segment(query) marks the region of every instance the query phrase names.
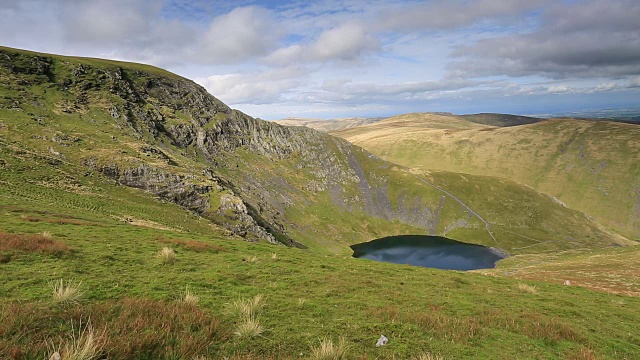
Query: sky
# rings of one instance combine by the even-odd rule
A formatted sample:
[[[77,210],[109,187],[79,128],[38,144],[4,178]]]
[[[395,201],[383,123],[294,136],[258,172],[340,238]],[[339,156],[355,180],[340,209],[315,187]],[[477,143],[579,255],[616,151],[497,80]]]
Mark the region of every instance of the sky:
[[[379,117],[411,112],[425,112],[538,114],[596,109],[640,107],[640,0],[441,0],[419,1],[377,0],[278,1],[272,0],[0,0],[0,45],[48,53],[106,58],[152,64],[192,79],[228,105],[255,117],[270,119],[293,117],[316,118]]]

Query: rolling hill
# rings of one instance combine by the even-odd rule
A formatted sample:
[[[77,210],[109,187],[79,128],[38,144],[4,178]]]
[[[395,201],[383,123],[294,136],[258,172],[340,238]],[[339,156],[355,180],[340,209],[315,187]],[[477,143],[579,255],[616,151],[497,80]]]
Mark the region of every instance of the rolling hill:
[[[557,198],[569,207],[583,212],[609,228],[631,239],[640,239],[640,146],[636,140],[640,134],[638,125],[615,122],[579,120],[562,118],[545,120],[517,126],[483,126],[459,116],[451,120],[424,114],[410,114],[403,116],[390,118],[372,125],[348,129],[334,133],[390,161],[416,169],[442,170],[481,175],[502,177],[514,180]]]
[[[341,130],[352,127],[364,125],[377,122],[383,118],[345,118],[325,120],[319,119],[298,118],[294,117],[289,117],[287,118],[273,121],[276,123],[287,126],[302,126],[325,132]]]

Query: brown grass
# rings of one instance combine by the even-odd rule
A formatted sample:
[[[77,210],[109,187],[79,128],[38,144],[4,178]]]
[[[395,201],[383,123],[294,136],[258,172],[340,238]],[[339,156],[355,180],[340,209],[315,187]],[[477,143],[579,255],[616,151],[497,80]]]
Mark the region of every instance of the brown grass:
[[[72,251],[72,248],[59,241],[54,240],[50,234],[22,234],[0,233],[0,253],[10,252],[25,253],[36,253],[52,255],[58,257],[68,254]]]
[[[21,358],[46,359],[51,353],[51,339],[68,339],[68,335],[74,331],[72,324],[77,324],[83,319],[90,318],[96,334],[100,334],[104,344],[101,356],[109,359],[164,358],[169,354],[180,354],[181,358],[189,359],[211,353],[213,347],[229,338],[230,332],[223,329],[219,320],[207,312],[195,307],[184,306],[180,303],[141,299],[126,299],[115,301],[109,301],[64,308],[50,307],[43,304],[13,302],[0,305],[0,354],[15,354]]]
[[[72,333],[68,340],[59,346],[54,352],[49,359],[54,359],[56,353],[61,360],[92,360],[97,359],[100,355],[104,346],[104,332],[101,334],[96,334],[90,322],[83,327],[81,322],[76,333],[72,323]]]

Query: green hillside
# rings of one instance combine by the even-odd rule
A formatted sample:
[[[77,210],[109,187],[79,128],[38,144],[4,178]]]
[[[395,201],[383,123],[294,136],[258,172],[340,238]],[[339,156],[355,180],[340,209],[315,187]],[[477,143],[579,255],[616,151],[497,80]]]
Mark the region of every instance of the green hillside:
[[[344,130],[335,134],[363,147],[387,160],[413,168],[452,171],[472,174],[505,177],[530,186],[538,191],[554,196],[571,208],[584,212],[609,228],[631,239],[640,239],[640,145],[637,141],[640,135],[640,127],[633,124],[567,119],[553,119],[526,125],[507,127],[480,127],[474,123],[465,125],[456,120],[447,128],[442,127],[442,122],[425,117],[408,115],[402,123],[392,118],[372,125]]]
[[[492,246],[522,256],[580,250],[607,255],[613,245],[625,245],[629,241],[605,230],[582,213],[565,207],[550,197],[506,179],[438,171],[413,171],[387,162],[343,140],[310,129],[286,127],[258,120],[227,107],[193,82],[152,67],[101,60],[53,56],[1,48],[0,53],[0,275],[0,359],[44,359],[61,350],[64,359],[71,359],[65,345],[81,343],[92,334],[99,359],[318,359],[323,338],[342,345],[343,354],[334,358],[424,359],[438,355],[447,358],[634,359],[640,354],[640,340],[635,331],[639,299],[562,285],[558,280],[542,283],[496,276],[386,264],[351,258],[348,245],[392,234],[433,234]],[[54,297],[53,290],[61,279],[70,288]],[[391,339],[387,347],[374,347],[381,333]],[[618,247],[620,253],[631,257],[636,247]]]
[[[0,112],[0,134],[7,142],[78,166],[78,171],[108,178],[119,184],[148,191],[163,200],[172,202],[251,241],[275,242],[336,253],[350,253],[348,245],[384,236],[411,233],[455,236],[458,240],[493,245],[483,221],[466,205],[400,167],[381,160],[343,140],[306,128],[283,126],[255,119],[229,108],[192,82],[150,67],[98,60],[41,56],[4,49],[0,58],[3,100]],[[554,211],[539,209],[526,215],[535,219],[522,220],[532,228],[520,227],[521,231],[550,235],[557,239],[585,238],[590,246],[599,247],[621,242],[616,237],[597,229],[598,225],[584,217],[580,217],[581,226],[575,226],[576,216],[546,218]],[[518,253],[517,248],[546,240],[522,244],[523,236],[505,233],[501,237],[504,251]],[[548,220],[567,224],[550,228],[537,226]],[[537,252],[557,248],[544,245],[532,248]],[[529,190],[511,187],[500,191],[509,193]],[[565,211],[561,205],[547,202],[559,212]],[[565,241],[560,247],[573,248],[574,244]],[[503,207],[499,202],[489,206]]]

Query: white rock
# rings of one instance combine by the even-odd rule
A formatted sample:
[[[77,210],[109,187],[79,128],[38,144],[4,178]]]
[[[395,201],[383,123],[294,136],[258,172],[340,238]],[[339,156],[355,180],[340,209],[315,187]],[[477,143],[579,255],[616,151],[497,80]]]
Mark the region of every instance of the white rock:
[[[389,339],[383,335],[381,335],[376,344],[376,347],[378,347],[386,345],[388,343]]]

